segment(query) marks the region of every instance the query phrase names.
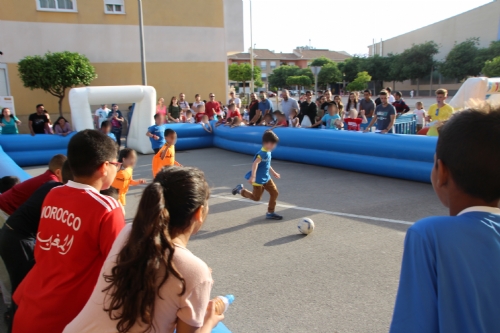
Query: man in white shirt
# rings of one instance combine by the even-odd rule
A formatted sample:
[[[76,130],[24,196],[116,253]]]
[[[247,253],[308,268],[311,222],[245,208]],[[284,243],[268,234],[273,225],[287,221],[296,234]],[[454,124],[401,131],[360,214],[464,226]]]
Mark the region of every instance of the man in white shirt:
[[[230,97],[228,100],[227,105],[231,105],[229,104],[234,103],[239,110],[241,107],[241,100],[237,97],[236,96],[234,91],[232,91],[229,93]]]
[[[285,119],[288,119],[290,113],[292,109],[296,109],[298,112],[299,108],[298,102],[294,99],[290,98],[289,91],[285,89],[283,89],[281,95],[282,99],[281,104],[281,110],[284,114],[285,115]]]
[[[185,112],[184,113],[191,109],[190,108],[189,104],[185,99],[185,95],[184,93],[180,93],[179,96],[179,102],[178,102],[181,109],[181,112]]]
[[[94,120],[94,124],[96,129],[100,129],[101,125],[102,122],[108,120],[108,115],[111,110],[109,108],[108,109],[106,104],[102,104],[100,108],[95,111]]]
[[[388,93],[388,100],[389,104],[391,104],[395,102],[395,98],[392,93],[392,89],[389,87],[388,87],[385,89]]]

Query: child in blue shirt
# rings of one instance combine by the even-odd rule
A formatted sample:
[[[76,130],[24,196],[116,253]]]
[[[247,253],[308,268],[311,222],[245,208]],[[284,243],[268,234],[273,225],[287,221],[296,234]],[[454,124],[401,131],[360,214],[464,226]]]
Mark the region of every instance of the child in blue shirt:
[[[101,129],[100,127],[101,132],[105,134],[110,137],[113,141],[117,142],[117,140],[115,136],[111,131],[112,127],[111,122],[108,120],[106,120],[101,123]]]
[[[325,124],[325,128],[328,129],[339,130],[343,125],[341,117],[339,115],[339,110],[338,106],[335,102],[331,102],[333,103],[328,104],[328,113],[326,114],[319,120],[314,124],[309,127],[316,127],[322,125],[320,124]]]
[[[232,192],[233,195],[240,194],[244,197],[259,202],[264,192],[265,189],[270,195],[266,219],[280,220],[284,217],[275,213],[276,202],[278,195],[278,191],[276,186],[271,178],[271,173],[275,178],[280,179],[280,175],[271,167],[271,152],[275,149],[279,139],[273,131],[269,130],[263,134],[263,145],[260,151],[255,155],[251,170],[245,177],[253,187],[253,191],[251,192],[243,188],[243,184],[240,184],[235,187]]]
[[[154,115],[155,125],[150,126],[146,134],[150,139],[153,151],[156,155],[158,152],[166,142],[164,134],[165,130],[165,115],[158,113]]]
[[[500,199],[500,108],[486,107],[482,109],[471,109],[462,111],[454,115],[440,129],[431,180],[438,198],[449,210],[450,217],[439,216],[422,219],[410,227],[406,235],[399,287],[390,332],[395,333],[443,333],[500,332],[500,211],[498,207]]]

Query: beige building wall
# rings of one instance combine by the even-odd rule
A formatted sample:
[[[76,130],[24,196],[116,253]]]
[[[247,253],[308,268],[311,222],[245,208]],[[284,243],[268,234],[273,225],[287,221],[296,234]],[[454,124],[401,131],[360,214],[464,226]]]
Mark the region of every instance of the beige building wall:
[[[16,112],[25,123],[19,130],[27,133],[27,116],[35,111],[35,104],[43,103],[54,119],[58,112],[57,98],[40,90],[30,90],[24,87],[18,75],[17,62],[26,56],[61,51],[79,52],[87,56],[95,68],[98,78],[92,82],[92,86],[141,84],[141,73],[137,0],[125,0],[125,14],[104,14],[104,0],[76,0],[77,12],[49,12],[37,10],[37,0],[3,0],[0,12],[0,45],[4,55],[0,57],[0,62],[7,63],[10,91],[15,100]],[[228,87],[227,76],[227,53],[243,51],[243,0],[149,0],[143,2],[148,85],[155,87],[159,97],[164,97],[166,101],[182,92],[186,94],[188,101],[192,102],[197,92],[206,100],[211,91],[222,100],[226,100]],[[63,108],[65,115],[69,115],[69,104],[66,98]],[[121,109],[126,110],[125,104]]]
[[[380,54],[385,56],[391,53],[395,54],[400,53],[409,48],[414,44],[419,44],[428,41],[435,41],[439,46],[439,52],[435,57],[436,60],[443,60],[456,43],[462,42],[469,38],[476,37],[480,37],[480,47],[487,47],[493,41],[500,40],[500,1],[495,1],[458,15],[399,36],[375,44],[375,54]],[[416,89],[416,85],[411,85],[410,81],[396,83],[396,90],[406,90]],[[441,84],[442,87],[452,90],[457,90],[461,84]],[[431,88],[429,82],[421,82],[420,87],[421,90],[427,91]],[[369,54],[372,55],[374,50],[373,45],[369,45]],[[439,82],[434,82],[433,89],[436,89]],[[385,83],[389,86],[393,83]]]

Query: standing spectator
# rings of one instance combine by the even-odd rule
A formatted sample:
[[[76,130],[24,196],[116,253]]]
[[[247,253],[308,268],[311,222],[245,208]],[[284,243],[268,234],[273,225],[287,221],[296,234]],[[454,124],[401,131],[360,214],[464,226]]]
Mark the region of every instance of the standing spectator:
[[[215,100],[215,96],[214,92],[209,94],[209,99],[210,99],[205,105],[205,112],[208,117],[209,117],[209,120],[213,120],[215,116],[221,112],[221,107],[220,103]]]
[[[323,95],[323,91],[319,90],[316,93],[316,103],[319,103]]]
[[[425,109],[424,108],[423,103],[419,101],[419,102],[416,103],[416,109],[412,112],[416,115],[417,121],[417,134],[425,125],[425,120],[427,116],[427,113]]]
[[[52,134],[54,133],[52,128],[52,124],[51,120],[50,115],[47,110],[44,110],[45,115],[47,116],[48,122],[48,128],[45,129],[45,134]]]
[[[265,92],[260,92],[259,96],[260,100],[258,104],[258,107],[262,115],[264,115],[268,113],[273,114],[274,111],[272,103],[267,97]]]
[[[248,109],[249,109],[249,125],[256,125],[260,123],[262,119],[262,113],[260,109],[259,108],[259,101],[258,101],[255,93],[251,93],[250,96],[251,101],[250,102]]]
[[[229,104],[233,103],[235,104],[237,109],[239,110],[241,107],[241,99],[235,96],[235,92],[233,91],[232,91],[229,93],[230,97],[228,101],[227,105],[231,105]]]
[[[392,89],[389,87],[387,87],[386,90],[388,93],[388,97],[389,95],[388,100],[390,104],[391,104],[395,102],[395,98],[392,94]]]
[[[38,104],[36,107],[36,113],[31,114],[29,117],[29,125],[30,133],[33,137],[36,134],[45,134],[47,130],[50,133],[49,120],[45,113],[45,109],[43,104]]]
[[[396,116],[396,110],[393,105],[389,104],[389,94],[386,90],[382,90],[379,95],[382,103],[376,107],[374,115],[372,119],[367,127],[364,132],[368,132],[374,123],[376,123],[376,128],[379,132],[383,134],[388,133],[393,133],[393,127],[395,122]]]
[[[300,111],[298,116],[300,123],[301,124],[302,124],[304,117],[307,116],[309,120],[309,125],[306,126],[309,126],[316,122],[317,110],[317,105],[312,100],[312,95],[311,91],[306,91],[306,100],[301,103],[300,106]]]
[[[131,119],[132,121],[133,114],[135,107],[135,103],[134,103],[128,107],[128,111],[129,111],[127,115],[128,125],[129,129],[131,125]]]
[[[325,98],[321,103],[320,108],[323,112],[322,115],[324,115],[328,113],[328,106],[333,102],[331,90],[326,90],[323,95]]]
[[[354,110],[359,111],[359,103],[357,95],[355,93],[351,92],[349,95],[348,101],[345,109],[342,113],[341,111],[342,114],[348,113],[351,109],[356,109]]]
[[[111,123],[111,133],[114,134],[117,143],[120,148],[121,144],[121,139],[122,127],[124,119],[122,114],[117,104],[112,104],[112,109],[108,116],[108,118]]]
[[[181,108],[179,104],[178,103],[177,97],[173,96],[171,99],[168,109],[168,115],[167,113],[168,120],[170,120],[172,122],[180,122],[180,118]]]
[[[411,90],[410,93],[410,97],[413,98],[414,96],[414,90]]]
[[[344,106],[342,102],[341,96],[339,95],[335,95],[333,99],[334,103],[336,104],[339,111],[339,116],[340,114],[341,118],[344,118],[345,113],[344,110]],[[358,100],[357,95],[355,95],[356,99],[357,100]]]
[[[0,120],[1,134],[18,134],[18,128],[17,126],[21,124],[21,121],[10,112],[12,111],[8,108],[4,108],[2,109],[2,113],[0,116]]]
[[[286,120],[289,116],[292,109],[299,109],[299,107],[298,103],[295,99],[291,98],[288,90],[284,89],[281,95],[282,99],[281,104],[281,110],[284,114]]]
[[[392,103],[398,113],[398,114],[402,114],[406,113],[410,111],[410,107],[406,104],[402,97],[402,93],[398,91],[398,92],[395,93],[395,102]]]
[[[191,107],[192,110],[195,114],[197,111],[197,109],[199,105],[205,105],[205,102],[200,100],[202,99],[201,98],[199,94],[196,94],[195,97],[195,103],[194,101]]]
[[[158,101],[156,108],[156,114],[161,114],[165,116],[166,116],[167,107],[164,103],[164,98],[159,98]]]
[[[53,127],[54,133],[62,136],[66,136],[72,132],[71,126],[70,125],[68,121],[63,117],[59,117],[56,121]]]
[[[373,101],[371,97],[372,97],[371,91],[367,89],[363,92],[364,98],[359,101],[359,112],[358,117],[362,117],[365,116],[368,124],[371,121],[376,105],[374,101]],[[364,130],[365,126],[362,125],[362,129]]]
[[[181,112],[184,112],[184,115],[187,110],[190,110],[190,106],[188,102],[185,99],[185,95],[184,93],[180,93],[179,96],[179,105],[181,109]]]
[[[95,111],[94,119],[95,123],[95,128],[100,130],[102,122],[108,120],[108,116],[110,111],[111,111],[107,106],[106,104],[102,104],[100,108]]]
[[[446,103],[447,96],[448,92],[446,89],[439,89],[435,91],[437,103],[430,106],[428,112],[427,121],[444,121],[450,118],[454,111],[453,107]]]

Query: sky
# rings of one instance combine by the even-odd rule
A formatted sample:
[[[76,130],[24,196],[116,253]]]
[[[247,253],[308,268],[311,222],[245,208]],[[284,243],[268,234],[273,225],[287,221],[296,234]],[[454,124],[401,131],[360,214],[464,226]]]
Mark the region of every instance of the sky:
[[[285,52],[290,53],[295,47],[310,45],[316,48],[327,49],[361,55],[368,53],[368,45],[372,44],[373,38],[378,43],[381,38],[385,40],[445,19],[480,6],[492,1],[490,0],[387,0],[383,1],[367,0],[252,0],[253,30],[253,42],[258,49],[266,48],[278,52]],[[244,12],[245,52],[250,48],[250,0],[243,0]]]

